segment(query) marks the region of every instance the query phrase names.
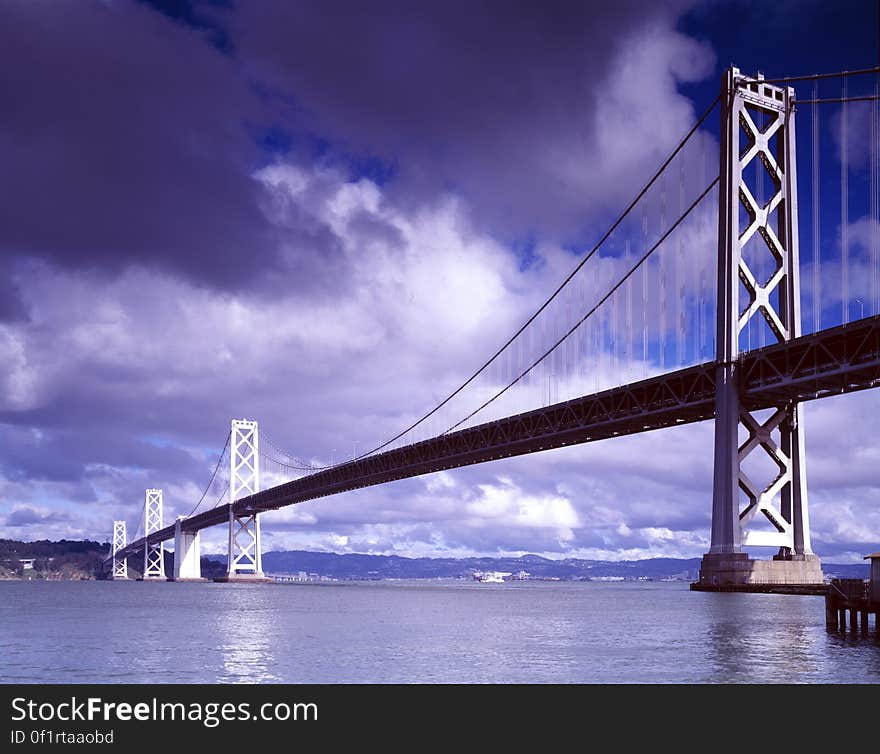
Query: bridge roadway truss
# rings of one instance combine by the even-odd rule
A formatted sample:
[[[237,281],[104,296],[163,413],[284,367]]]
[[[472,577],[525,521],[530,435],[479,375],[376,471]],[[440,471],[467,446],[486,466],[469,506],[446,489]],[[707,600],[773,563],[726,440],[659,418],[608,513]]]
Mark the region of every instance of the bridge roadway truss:
[[[539,451],[712,419],[715,415],[717,364],[713,361],[451,433],[336,466],[243,498],[178,522],[185,531],[196,531],[219,524],[228,524],[231,516],[240,518],[337,493],[435,472]],[[880,316],[875,316],[738,355],[733,372],[741,405],[752,412],[880,386]],[[150,546],[174,537],[175,526],[169,526],[145,537]],[[144,552],[144,537],[117,553],[117,558]]]

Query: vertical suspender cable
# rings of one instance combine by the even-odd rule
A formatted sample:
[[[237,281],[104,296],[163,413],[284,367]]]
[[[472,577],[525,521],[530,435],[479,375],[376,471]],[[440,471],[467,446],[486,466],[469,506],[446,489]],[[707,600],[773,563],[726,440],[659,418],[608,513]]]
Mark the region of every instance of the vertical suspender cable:
[[[632,282],[630,278],[627,278],[626,287],[626,326],[627,330],[626,337],[626,372],[628,381],[632,379],[633,334],[632,321],[633,312],[632,303]],[[630,265],[631,249],[631,241],[628,237],[625,243],[625,252],[626,266],[628,269]]]
[[[617,307],[613,294],[608,302],[609,312],[609,325],[608,329],[609,333],[609,387],[616,384],[616,337],[615,337],[617,325]]]
[[[508,382],[512,378],[514,370],[515,352],[518,343],[514,342],[509,345],[508,350],[507,366]],[[511,404],[511,413],[515,412],[512,399]]]
[[[537,376],[539,382],[540,390],[541,407],[545,407],[545,397],[546,393],[545,389],[546,379],[546,361],[542,361]],[[539,349],[543,350],[544,337],[546,326],[546,316],[541,315],[539,339],[540,340]]]
[[[642,352],[644,376],[647,379],[648,353],[648,264],[642,265],[642,286],[643,302],[642,323],[643,327],[642,340]],[[648,227],[647,204],[643,204],[642,227],[642,242],[644,251],[648,249]]]
[[[552,404],[553,400],[553,385],[555,380],[556,358],[555,351],[548,360],[547,370],[548,374],[548,379],[547,383],[548,391],[548,406]],[[548,324],[548,344],[554,342],[556,338],[558,314],[554,309],[550,309],[552,319]]]
[[[520,342],[519,355],[519,372],[521,373],[525,364],[524,345],[526,336],[525,333],[520,333],[518,336]],[[523,401],[525,398],[525,385],[528,383],[526,379],[518,391],[519,397],[518,405],[520,413],[523,411]]]
[[[841,128],[840,149],[841,173],[841,230],[840,234],[841,248],[841,287],[842,323],[847,324],[849,319],[848,314],[849,307],[848,230],[848,159],[847,128],[847,78],[842,78]]]
[[[571,383],[571,372],[572,352],[573,348],[576,344],[573,337],[565,341],[565,381],[563,384],[565,387],[565,395],[569,395],[569,386]],[[572,322],[571,315],[571,290],[568,291],[568,315],[566,327]]]
[[[871,107],[871,121],[873,126],[870,150],[871,169],[869,178],[871,199],[872,259],[872,301],[874,314],[880,314],[880,76],[875,76],[875,82],[874,93],[876,98]]]
[[[594,323],[595,341],[593,346],[595,355],[594,360],[595,364],[594,368],[595,382],[594,392],[598,392],[599,388],[599,375],[602,365],[601,334],[601,311],[596,318],[596,322]]]
[[[697,304],[697,322],[695,344],[695,361],[698,363],[702,362],[703,350],[703,306],[706,280],[705,282],[706,273],[705,269],[706,261],[705,255],[701,255],[700,261],[698,267],[698,284],[699,290]],[[705,181],[707,173],[707,157],[705,140],[701,140],[700,144],[701,162],[700,184]]]
[[[659,305],[659,360],[661,369],[665,368],[666,322],[666,270],[664,249],[660,248],[658,262],[660,282]],[[666,183],[665,175],[661,177],[660,188],[660,233],[665,232],[666,206]]]
[[[604,337],[603,333],[604,323],[604,309],[600,309],[597,313],[596,332],[596,362],[597,366],[596,375],[596,393],[600,387],[600,383],[604,386],[601,376],[602,371],[604,367]]]
[[[536,328],[529,327],[524,331],[525,341],[525,345],[526,363],[528,363],[531,357],[532,339],[532,330]],[[527,388],[525,398],[527,409],[533,407],[531,403],[528,388],[532,388],[534,381],[538,374],[534,375],[528,375],[525,384]]]
[[[819,107],[815,104],[812,108],[812,248],[813,265],[812,276],[813,289],[812,293],[813,309],[813,320],[814,332],[818,332],[821,328],[821,315],[822,303],[821,299],[820,254],[820,185],[819,181],[820,171],[819,132]],[[813,99],[818,99],[818,82],[813,83]]]
[[[557,373],[559,369],[559,355],[558,350],[551,355],[549,365],[548,398],[548,406],[554,402],[554,397],[556,389]],[[553,314],[553,319],[551,323],[551,343],[556,341],[558,338],[559,305],[557,304]]]
[[[579,332],[577,334],[576,361],[574,375],[580,393],[583,374],[583,366],[585,361],[584,354],[583,333]],[[576,311],[581,312],[585,310],[584,281],[584,276],[581,275],[579,281],[579,305]]]
[[[557,380],[557,373],[560,369],[558,348],[551,356],[549,367],[550,371],[550,380],[548,384],[548,405],[553,404],[556,390]],[[559,325],[558,327],[560,313],[558,299],[553,314],[552,327],[551,331],[552,343],[558,340]]]
[[[684,363],[684,326],[683,299],[685,294],[682,277],[684,263],[683,254],[683,234],[678,234],[677,254],[674,277],[675,295],[676,348],[676,363],[680,368]],[[678,214],[682,214],[684,210],[684,192],[685,166],[684,159],[682,157],[679,168],[679,201]]]

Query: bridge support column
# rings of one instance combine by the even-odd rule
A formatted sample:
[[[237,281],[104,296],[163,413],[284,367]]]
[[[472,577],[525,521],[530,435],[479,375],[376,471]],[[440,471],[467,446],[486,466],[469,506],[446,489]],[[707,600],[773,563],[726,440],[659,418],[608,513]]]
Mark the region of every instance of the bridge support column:
[[[149,535],[163,528],[163,493],[161,489],[147,489],[145,505],[145,546],[143,580],[166,580],[164,565],[164,542],[159,542],[151,545],[148,540]]]
[[[736,67],[726,71],[721,90],[721,163],[720,167],[716,413],[712,531],[711,549],[702,560],[700,585],[787,584],[822,584],[823,578],[820,564],[810,547],[801,405],[789,403],[770,409],[770,416],[759,416],[739,397],[738,371],[741,337],[751,323],[770,332],[770,343],[786,341],[801,336],[798,240],[794,89],[773,86],[742,75]],[[753,560],[742,548],[746,545],[777,547],[777,553],[771,561]],[[752,178],[756,170],[769,177],[769,197],[761,195]],[[751,475],[767,472],[753,466],[762,459],[772,470],[769,479],[753,479]],[[770,275],[761,275],[762,258],[770,263]]]
[[[233,420],[231,427],[230,456],[231,470],[229,514],[229,541],[227,573],[214,581],[232,582],[236,581],[259,582],[270,581],[264,577],[262,569],[259,513],[255,511],[235,511],[235,502],[239,499],[259,492],[259,448],[258,425],[256,421]]]
[[[178,517],[175,523],[175,539],[174,570],[173,581],[206,581],[201,578],[200,561],[200,531],[187,531],[182,528],[183,517]]]
[[[113,540],[112,553],[113,551],[112,564],[112,580],[124,580],[128,579],[127,563],[127,557],[117,555],[125,549],[127,542],[126,525],[125,521],[114,521]]]

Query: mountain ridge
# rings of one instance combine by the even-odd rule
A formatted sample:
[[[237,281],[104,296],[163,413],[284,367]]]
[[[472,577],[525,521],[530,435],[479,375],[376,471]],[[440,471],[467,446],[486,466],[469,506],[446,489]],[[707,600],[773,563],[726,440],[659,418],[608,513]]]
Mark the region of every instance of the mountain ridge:
[[[531,578],[542,579],[579,580],[612,578],[697,580],[701,558],[652,558],[636,560],[611,561],[574,558],[552,559],[533,554],[516,557],[416,558],[394,555],[379,555],[292,550],[264,552],[262,556],[263,572],[275,575],[308,575],[346,580],[416,579],[421,578],[470,578],[477,571],[527,572]],[[867,564],[827,564],[822,565],[827,577],[868,578]],[[225,556],[209,555],[210,559],[225,563]]]

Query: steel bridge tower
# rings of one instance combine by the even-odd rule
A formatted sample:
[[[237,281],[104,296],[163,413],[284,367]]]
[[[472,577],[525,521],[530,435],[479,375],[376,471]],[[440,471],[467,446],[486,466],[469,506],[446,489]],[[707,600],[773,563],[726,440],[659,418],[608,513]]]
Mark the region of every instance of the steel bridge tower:
[[[770,584],[817,584],[824,580],[818,558],[811,550],[805,470],[803,408],[794,401],[775,406],[768,417],[758,418],[740,397],[738,386],[740,335],[753,318],[761,317],[778,343],[801,336],[797,211],[797,188],[794,89],[774,86],[730,67],[721,83],[721,104],[716,406],[713,502],[711,548],[702,560],[700,582],[707,585]],[[770,481],[752,480],[744,465],[753,452],[767,456],[772,470]],[[770,197],[761,197],[745,178],[758,169],[769,175]],[[746,545],[778,547],[774,560],[753,560],[741,549]],[[763,276],[748,263],[762,253],[771,271]]]
[[[163,528],[163,493],[161,489],[147,489],[145,504],[145,538]],[[166,580],[164,565],[164,541],[152,544],[145,540],[143,580]]]
[[[229,536],[227,575],[221,579],[225,581],[233,580],[266,581],[262,570],[259,514],[254,511],[235,514],[233,506],[237,499],[260,492],[259,467],[259,438],[257,421],[232,420],[231,425]]]

